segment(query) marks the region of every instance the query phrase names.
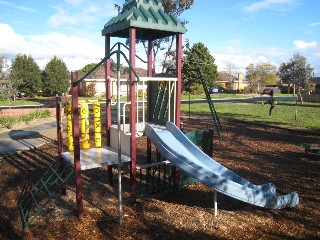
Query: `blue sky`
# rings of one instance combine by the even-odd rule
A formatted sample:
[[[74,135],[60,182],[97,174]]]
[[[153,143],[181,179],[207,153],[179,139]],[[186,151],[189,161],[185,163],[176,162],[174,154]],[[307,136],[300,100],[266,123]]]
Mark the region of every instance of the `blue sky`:
[[[277,65],[290,60],[294,53],[298,52],[307,58],[308,63],[314,67],[316,76],[320,76],[320,1],[315,0],[201,0],[195,0],[195,4],[180,17],[189,21],[184,39],[189,39],[191,44],[202,42],[207,46],[220,70],[231,69],[235,71],[243,71],[250,63],[269,62]],[[10,0],[0,0],[0,54],[12,59],[17,53],[30,54],[42,69],[53,56],[62,58],[70,70],[78,69],[92,62],[97,62],[104,56],[104,39],[101,35],[101,31],[105,23],[117,14],[114,4],[124,5],[125,0]]]

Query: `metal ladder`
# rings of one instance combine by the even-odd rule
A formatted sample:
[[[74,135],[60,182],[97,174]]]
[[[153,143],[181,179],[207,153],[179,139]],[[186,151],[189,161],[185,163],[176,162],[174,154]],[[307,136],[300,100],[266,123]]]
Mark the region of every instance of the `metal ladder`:
[[[209,88],[200,69],[198,69],[198,74],[199,72],[200,77],[203,87],[206,96],[207,102],[208,102],[212,117],[215,125],[215,129],[217,133],[218,137],[218,138],[221,142],[222,138],[220,132],[222,129],[219,118],[216,111],[210,95]]]
[[[48,168],[39,181],[34,184],[31,190],[24,195],[19,202],[18,206],[22,221],[23,229],[25,231],[42,211],[44,207],[48,204],[50,200],[60,195],[62,187],[70,177],[73,173],[73,168],[70,164],[63,160],[58,159],[55,163]]]

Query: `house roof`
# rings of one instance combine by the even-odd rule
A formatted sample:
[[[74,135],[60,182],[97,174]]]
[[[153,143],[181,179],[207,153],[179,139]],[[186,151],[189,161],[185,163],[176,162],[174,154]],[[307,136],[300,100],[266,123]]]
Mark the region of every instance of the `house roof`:
[[[136,28],[136,38],[143,40],[151,40],[165,37],[174,35],[178,33],[185,33],[186,29],[177,18],[173,15],[165,13],[162,5],[161,0],[126,0],[121,11],[118,16],[114,17],[105,24],[101,34],[104,36],[108,35],[116,37],[129,38],[129,28],[132,27]]]
[[[316,85],[320,84],[320,77],[315,77],[311,79],[311,83]]]

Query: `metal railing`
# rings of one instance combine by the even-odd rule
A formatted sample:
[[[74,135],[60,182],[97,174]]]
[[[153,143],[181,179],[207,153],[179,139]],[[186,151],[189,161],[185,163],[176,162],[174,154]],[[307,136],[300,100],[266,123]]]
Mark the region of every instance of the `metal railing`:
[[[165,160],[165,161],[158,162],[137,166],[138,176],[137,178],[138,182],[138,192],[140,197],[146,197],[151,196],[156,193],[169,189],[174,187],[174,170],[175,166],[171,165],[169,161]]]

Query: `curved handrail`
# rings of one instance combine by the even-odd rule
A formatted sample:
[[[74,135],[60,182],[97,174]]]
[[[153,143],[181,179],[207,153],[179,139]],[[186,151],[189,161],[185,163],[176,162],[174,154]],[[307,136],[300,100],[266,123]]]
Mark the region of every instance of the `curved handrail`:
[[[120,49],[121,46],[125,47],[128,51],[130,49],[122,43],[120,42],[119,42],[115,44],[114,45],[110,50],[110,54],[106,56],[96,65],[83,76],[79,79],[74,81],[73,84],[73,86],[75,86],[86,78],[102,64],[106,61],[106,59],[110,57],[115,54],[120,54],[124,57],[130,68],[133,72],[137,79],[136,81],[131,81],[134,82],[139,82],[139,77],[137,73],[131,64],[128,58],[127,57]],[[136,54],[135,55],[136,57],[142,61],[142,62],[147,63],[147,61],[145,61]],[[117,45],[119,49],[114,51],[113,50]],[[119,70],[118,68],[117,70]]]
[[[119,46],[120,45],[127,49],[129,51],[130,51],[129,47],[128,47],[124,44],[120,42],[118,42],[115,44],[114,45],[110,50],[111,51],[118,45]],[[136,57],[144,63],[148,63],[149,62],[144,60],[136,54],[135,55]]]

